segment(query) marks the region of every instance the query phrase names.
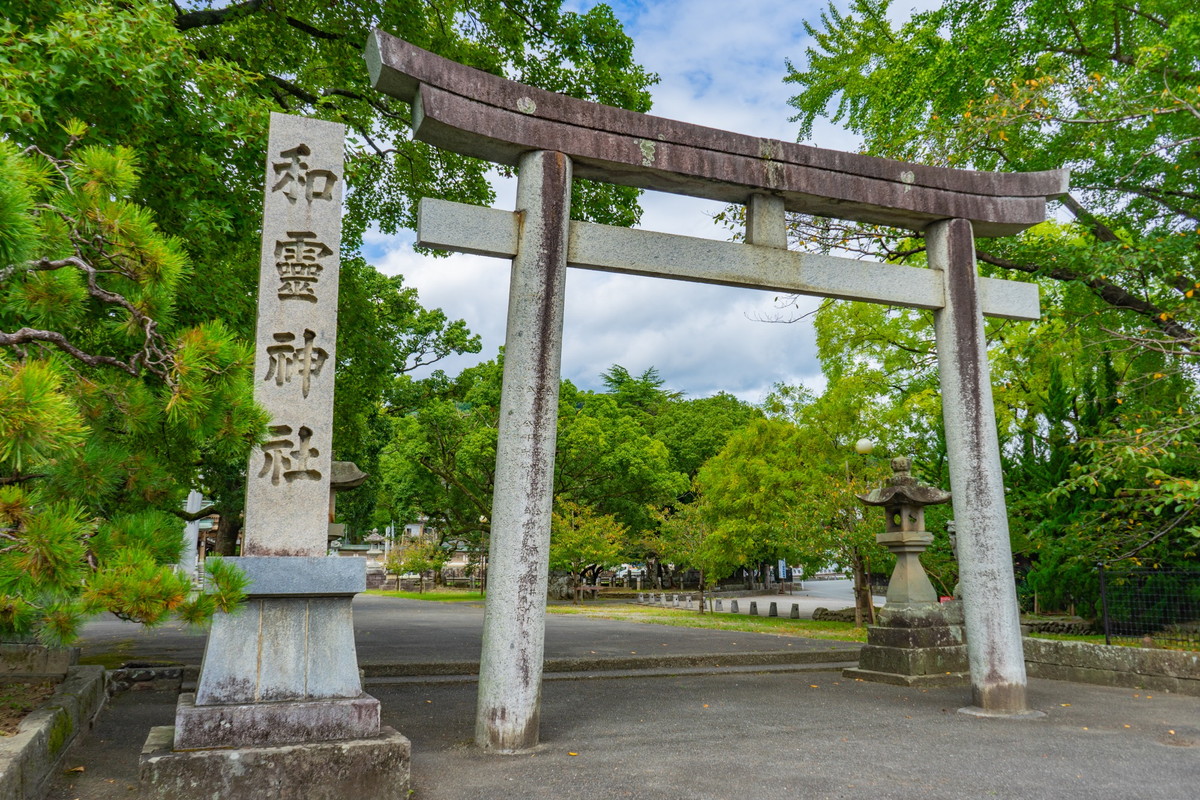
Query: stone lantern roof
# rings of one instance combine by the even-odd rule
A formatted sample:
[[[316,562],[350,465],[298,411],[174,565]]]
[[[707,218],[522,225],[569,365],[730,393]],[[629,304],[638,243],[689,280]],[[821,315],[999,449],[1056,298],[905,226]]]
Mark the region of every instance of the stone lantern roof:
[[[856,495],[864,504],[874,506],[887,506],[904,505],[920,507],[946,503],[951,499],[951,493],[929,486],[921,484],[911,475],[911,459],[906,457],[899,457],[891,459],[891,465],[894,473],[885,486],[874,489],[866,495]]]

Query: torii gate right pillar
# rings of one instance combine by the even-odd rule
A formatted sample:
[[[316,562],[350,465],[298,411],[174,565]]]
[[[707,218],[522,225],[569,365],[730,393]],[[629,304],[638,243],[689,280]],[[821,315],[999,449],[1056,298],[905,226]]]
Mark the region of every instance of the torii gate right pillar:
[[[955,520],[958,532],[959,564],[974,705],[960,710],[965,713],[989,716],[1041,715],[1027,709],[1026,678],[999,448],[976,267],[973,230],[970,220],[952,219],[931,224],[926,230],[929,265],[943,274],[944,307],[934,312],[943,410]]]

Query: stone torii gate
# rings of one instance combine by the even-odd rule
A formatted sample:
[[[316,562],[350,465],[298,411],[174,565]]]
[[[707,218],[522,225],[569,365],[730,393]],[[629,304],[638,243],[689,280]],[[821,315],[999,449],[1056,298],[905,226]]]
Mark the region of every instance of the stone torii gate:
[[[500,752],[525,751],[538,743],[546,587],[566,267],[573,267],[931,309],[934,315],[975,713],[1006,716],[1028,714],[1024,665],[1000,459],[983,327],[983,315],[1030,321],[1040,317],[1038,291],[1034,284],[980,278],[976,273],[974,237],[1011,235],[1045,220],[1045,201],[1067,192],[1068,171],[1002,174],[936,168],[726,132],[565,97],[465,67],[378,31],[367,44],[366,59],[374,87],[412,104],[415,138],[460,153],[520,168],[515,212],[422,199],[418,243],[435,248],[513,259],[493,509],[488,588],[475,738],[481,747]],[[746,244],[733,243],[569,221],[572,176],[747,205]],[[787,251],[786,210],[922,231],[927,239],[929,270]]]

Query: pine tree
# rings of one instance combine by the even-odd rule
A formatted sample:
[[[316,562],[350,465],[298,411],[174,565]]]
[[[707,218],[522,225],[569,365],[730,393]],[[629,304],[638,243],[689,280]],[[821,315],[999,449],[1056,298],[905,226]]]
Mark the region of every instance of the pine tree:
[[[138,157],[129,148],[86,146],[86,125],[69,121],[65,151],[56,155],[0,142],[0,376],[0,636],[69,642],[87,616],[104,610],[151,625],[173,615],[200,623],[218,609],[229,609],[240,599],[243,579],[225,564],[213,564],[214,592],[192,596],[189,579],[172,571],[182,546],[181,520],[171,513],[194,476],[202,444],[244,459],[265,421],[250,397],[249,352],[219,322],[184,328],[173,324],[173,308],[192,267],[178,240],[162,233],[147,209],[130,200],[138,182]]]

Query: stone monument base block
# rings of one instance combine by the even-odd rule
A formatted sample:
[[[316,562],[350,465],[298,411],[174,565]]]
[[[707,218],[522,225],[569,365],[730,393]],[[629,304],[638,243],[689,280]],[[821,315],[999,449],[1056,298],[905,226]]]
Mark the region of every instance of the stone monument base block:
[[[252,746],[272,746],[310,741],[368,738],[380,731],[380,704],[376,698],[363,694],[355,698],[197,706],[193,693],[180,694],[176,709],[174,747],[179,750]]]
[[[410,791],[410,740],[386,726],[375,737],[277,746],[200,750],[176,752],[173,726],[153,727],[140,755],[141,798],[145,800],[210,800],[214,798],[253,798],[257,800],[344,800],[355,796],[375,800],[408,800]]]
[[[961,686],[970,684],[968,655],[961,618],[961,608],[956,602],[941,605],[929,604],[884,608],[880,614],[880,625],[868,627],[868,643],[860,652],[859,667],[844,670],[845,677],[904,686]]]

